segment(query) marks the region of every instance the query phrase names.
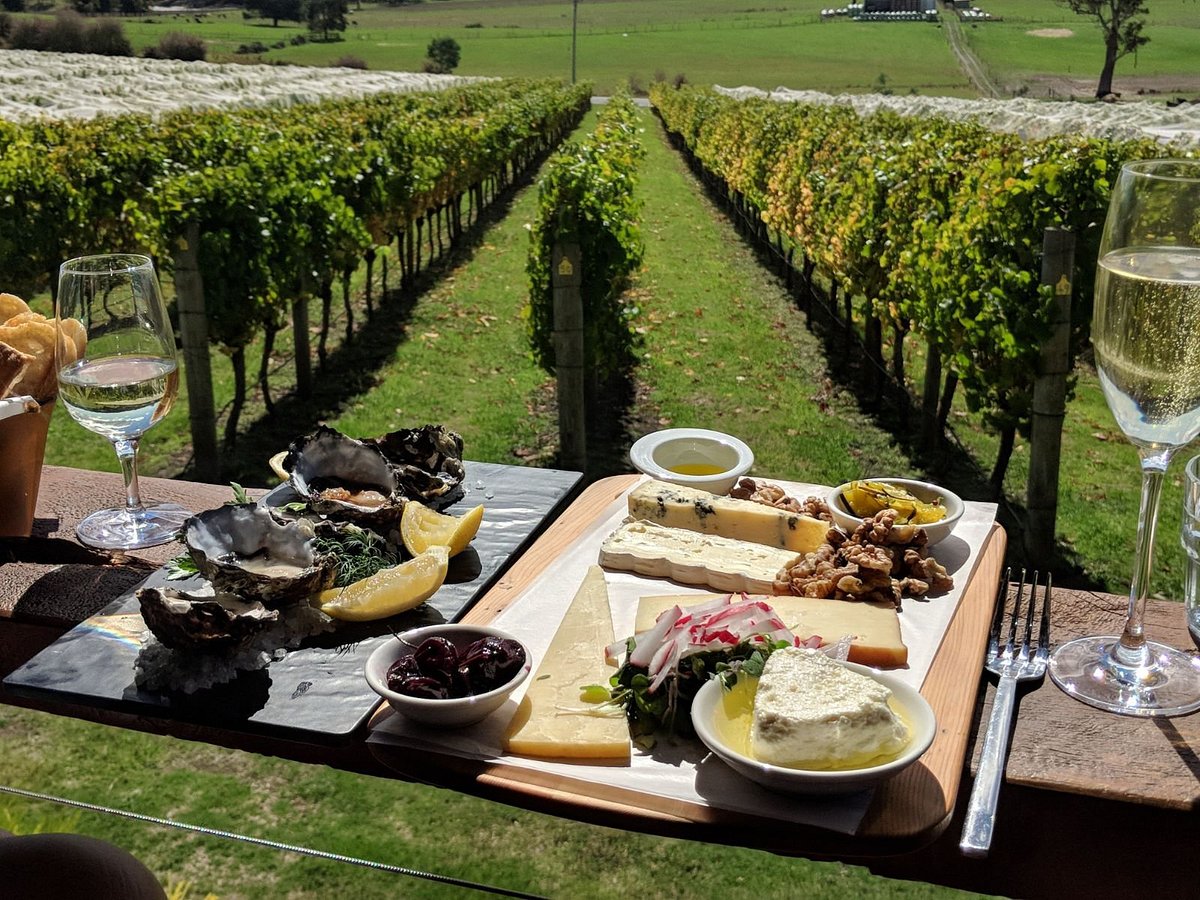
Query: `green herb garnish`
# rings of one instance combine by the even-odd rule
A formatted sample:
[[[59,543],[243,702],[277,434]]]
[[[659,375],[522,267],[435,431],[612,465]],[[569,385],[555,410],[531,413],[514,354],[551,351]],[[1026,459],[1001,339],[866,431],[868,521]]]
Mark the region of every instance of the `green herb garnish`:
[[[645,669],[624,663],[610,679],[609,702],[624,708],[634,738],[664,732],[691,735],[690,711],[692,702],[700,687],[712,677],[718,678],[726,689],[734,685],[741,674],[754,677],[760,676],[767,658],[775,650],[792,645],[786,640],[764,643],[761,639],[742,642],[730,649],[708,651],[689,654],[680,660],[677,671],[667,677],[655,692],[650,691],[651,680]],[[627,644],[627,654],[634,648],[631,638]]]
[[[401,553],[381,537],[373,532],[351,525],[345,525],[335,534],[321,534],[315,540],[316,550],[333,556],[335,574],[334,587],[344,587],[375,574],[380,570],[393,567],[402,561]]]
[[[233,492],[233,500],[227,501],[226,505],[237,505],[248,504],[253,502],[243,486],[235,482],[229,482]]]
[[[165,567],[165,575],[168,580],[181,580],[199,574],[199,570],[195,562],[189,554],[181,554],[168,562]]]

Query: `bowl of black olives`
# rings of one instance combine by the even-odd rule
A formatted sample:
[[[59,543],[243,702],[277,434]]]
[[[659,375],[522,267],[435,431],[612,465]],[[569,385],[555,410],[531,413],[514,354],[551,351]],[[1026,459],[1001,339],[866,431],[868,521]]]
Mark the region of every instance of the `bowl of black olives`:
[[[460,727],[476,723],[503,705],[509,696],[527,677],[531,669],[530,655],[524,645],[508,634],[492,627],[458,624],[443,624],[411,629],[386,642],[372,653],[366,664],[366,677],[370,685],[396,711],[416,721],[446,727]]]

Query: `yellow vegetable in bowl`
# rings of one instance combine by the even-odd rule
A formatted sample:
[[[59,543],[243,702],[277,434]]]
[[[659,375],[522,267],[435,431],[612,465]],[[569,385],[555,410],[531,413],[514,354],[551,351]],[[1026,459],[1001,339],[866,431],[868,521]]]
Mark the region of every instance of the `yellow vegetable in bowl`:
[[[898,521],[907,524],[924,525],[942,520],[946,515],[945,507],[937,500],[930,502],[923,501],[898,485],[869,481],[853,481],[843,492],[842,496],[847,506],[855,515],[865,518],[873,516],[884,509],[889,508],[900,514]]]

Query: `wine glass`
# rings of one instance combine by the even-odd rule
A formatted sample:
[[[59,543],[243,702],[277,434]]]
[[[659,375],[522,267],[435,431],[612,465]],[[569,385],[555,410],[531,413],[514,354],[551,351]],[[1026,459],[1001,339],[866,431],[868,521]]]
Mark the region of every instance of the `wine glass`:
[[[1143,620],[1162,482],[1172,454],[1200,434],[1200,160],[1145,160],[1124,165],[1114,188],[1100,244],[1092,333],[1097,369],[1106,399],[1118,425],[1140,454],[1142,486],[1134,566],[1126,626],[1121,635],[1080,638],[1062,645],[1052,656],[1049,670],[1054,681],[1071,696],[1107,711],[1136,716],[1179,715],[1200,708],[1200,659],[1145,638]]]
[[[169,412],[177,392],[178,378],[174,335],[152,261],[146,256],[120,254],[81,257],[62,263],[56,301],[58,393],[72,418],[88,429],[112,441],[122,468],[126,490],[125,507],[96,511],[79,523],[76,533],[81,542],[102,549],[137,549],[171,541],[190,512],[177,504],[142,505],[135,461],[141,435]]]

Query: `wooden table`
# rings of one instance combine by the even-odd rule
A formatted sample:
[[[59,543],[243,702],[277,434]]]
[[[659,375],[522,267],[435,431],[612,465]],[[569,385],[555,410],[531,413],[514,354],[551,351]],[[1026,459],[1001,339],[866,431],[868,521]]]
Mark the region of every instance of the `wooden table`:
[[[974,599],[953,622],[945,644],[956,664],[942,673],[932,669],[924,691],[934,706],[974,700],[975,711],[963,729],[941,734],[919,767],[878,794],[859,837],[851,839],[805,828],[781,837],[778,829],[719,814],[704,822],[668,809],[649,814],[616,798],[585,802],[548,784],[519,784],[469,765],[448,765],[434,777],[439,784],[524,807],[613,826],[693,839],[767,847],[785,853],[858,862],[878,873],[1015,896],[1107,896],[1141,887],[1191,893],[1190,852],[1200,839],[1200,817],[1194,815],[1200,790],[1200,714],[1168,720],[1139,720],[1103,714],[1065,696],[1048,682],[1021,697],[992,853],[987,860],[966,860],[956,851],[962,814],[970,787],[977,726],[989,709],[993,687],[979,678],[982,645],[974,639],[957,646],[961,633],[977,634],[991,604]],[[120,496],[119,476],[46,467],[33,539],[0,542],[0,674],[6,673],[178,551],[170,545],[115,558],[85,550],[73,541],[73,525],[83,514]],[[394,774],[395,758],[384,765],[361,741],[336,749],[54,703],[32,703],[0,694],[0,700],[101,722],[378,775]],[[623,489],[628,479],[607,479],[590,486],[478,603],[467,619],[485,622],[520,594],[546,562],[576,539],[591,511],[604,506]],[[1059,589],[1054,594],[1054,641],[1118,628],[1126,606],[1122,597]],[[147,479],[146,494],[202,509],[228,499],[228,487]],[[1190,646],[1179,604],[1150,602],[1147,621],[1149,635],[1179,647]],[[979,567],[991,585],[1003,555],[1004,534],[997,529]],[[946,812],[934,825],[912,811],[933,798]]]

